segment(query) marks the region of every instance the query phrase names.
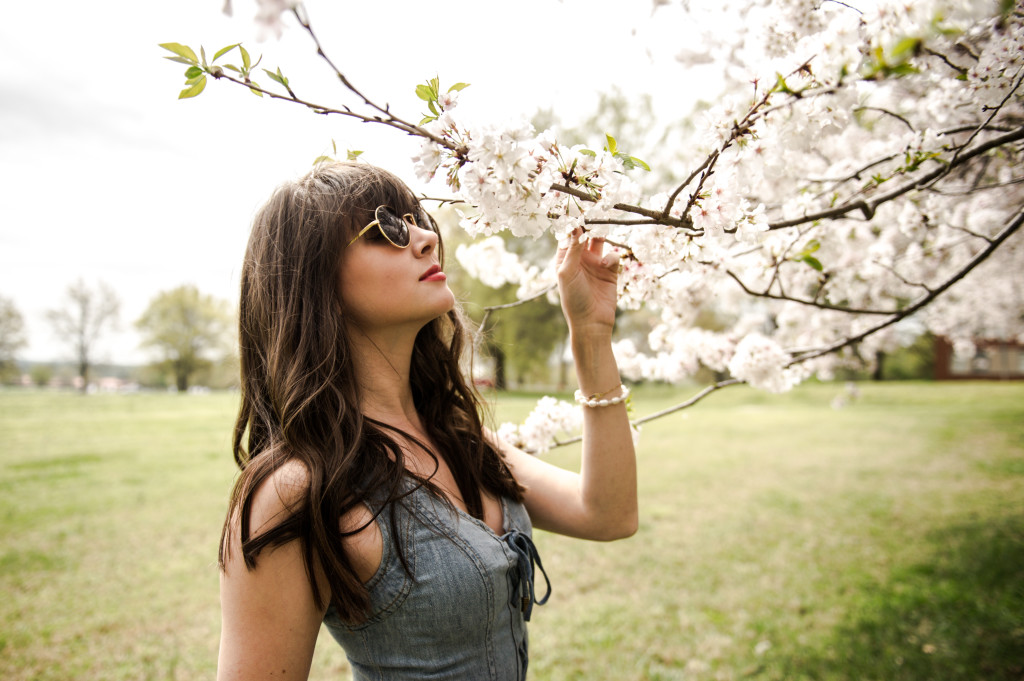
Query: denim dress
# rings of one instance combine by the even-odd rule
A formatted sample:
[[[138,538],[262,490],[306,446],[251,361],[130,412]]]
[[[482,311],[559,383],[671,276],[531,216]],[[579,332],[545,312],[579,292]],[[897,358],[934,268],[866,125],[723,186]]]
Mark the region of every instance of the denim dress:
[[[371,603],[370,618],[356,625],[344,623],[331,606],[323,622],[343,648],[352,666],[354,681],[456,680],[521,681],[526,678],[528,657],[526,625],[534,603],[544,604],[551,590],[538,602],[534,589],[534,566],[544,572],[531,538],[531,520],[522,504],[502,498],[503,535],[496,534],[488,525],[443,501],[421,486],[402,500],[386,506],[376,520],[384,542],[381,563],[373,577],[366,583]],[[399,557],[395,539],[400,543],[410,571],[406,572]],[[392,513],[400,536],[392,536]]]

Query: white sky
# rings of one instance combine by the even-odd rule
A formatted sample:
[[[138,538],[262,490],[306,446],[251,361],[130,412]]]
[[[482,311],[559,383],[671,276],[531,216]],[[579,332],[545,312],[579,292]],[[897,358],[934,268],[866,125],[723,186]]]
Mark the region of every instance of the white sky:
[[[145,362],[133,325],[155,293],[187,283],[235,303],[238,272],[253,212],[279,182],[303,174],[330,145],[366,151],[362,159],[393,170],[414,184],[409,159],[419,144],[397,132],[338,118],[323,118],[286,103],[263,101],[229,83],[211,82],[200,98],[177,101],[185,67],[163,59],[162,41],[206,46],[209,57],[222,46],[241,41],[270,68],[280,65],[299,95],[334,105],[355,103],[319,61],[306,34],[292,25],[280,41],[257,42],[253,0],[234,0],[234,18],[222,15],[220,0],[106,0],[100,4],[74,0],[6,3],[0,19],[0,294],[12,299],[25,318],[30,345],[20,357],[45,361],[70,358],[70,351],[51,333],[44,311],[60,304],[67,286],[80,277],[93,286],[99,279],[113,285],[122,302],[120,330],[102,342],[95,359],[120,363]],[[668,117],[679,104],[683,71],[670,57],[684,45],[678,11],[662,8],[652,17],[651,2],[523,0],[511,4],[474,1],[345,3],[328,0],[307,0],[307,10],[325,48],[347,77],[373,99],[389,102],[398,114],[415,122],[423,110],[413,91],[416,84],[438,74],[444,86],[461,80],[473,84],[460,97],[460,114],[491,119],[530,117],[538,108],[551,107],[568,123],[592,110],[599,93],[617,86],[625,92],[675,92],[654,102]]]

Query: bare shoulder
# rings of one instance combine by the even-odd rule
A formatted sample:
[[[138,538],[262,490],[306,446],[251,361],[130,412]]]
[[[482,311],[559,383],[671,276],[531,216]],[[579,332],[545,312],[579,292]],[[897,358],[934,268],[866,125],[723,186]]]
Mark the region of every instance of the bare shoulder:
[[[305,500],[309,487],[309,472],[303,462],[292,459],[284,463],[269,475],[256,489],[253,495],[251,507],[249,529],[254,536],[272,527],[296,510]]]
[[[301,542],[291,541],[262,550],[253,564],[245,564],[237,530],[239,521],[236,512],[231,520],[232,529],[226,537],[225,552],[220,584],[222,616],[221,642],[218,663],[218,680],[263,678],[307,679],[318,631],[326,609],[324,599],[315,599]],[[269,474],[253,492],[248,523],[253,537],[273,527],[286,517],[305,495],[309,480],[308,473],[300,462],[287,462]],[[329,596],[330,588],[319,571],[315,570],[321,594]]]

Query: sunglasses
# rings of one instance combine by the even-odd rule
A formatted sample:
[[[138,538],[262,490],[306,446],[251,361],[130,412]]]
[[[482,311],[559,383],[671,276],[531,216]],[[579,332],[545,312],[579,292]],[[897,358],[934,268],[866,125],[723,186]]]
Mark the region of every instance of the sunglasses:
[[[411,236],[409,226],[411,225],[436,232],[433,221],[424,212],[420,211],[420,221],[424,222],[424,226],[420,226],[415,215],[408,213],[401,216],[396,215],[389,207],[382,205],[376,208],[374,215],[375,219],[364,227],[349,243],[350,245],[376,226],[379,230],[381,235],[392,245],[401,249],[408,247],[411,241]]]

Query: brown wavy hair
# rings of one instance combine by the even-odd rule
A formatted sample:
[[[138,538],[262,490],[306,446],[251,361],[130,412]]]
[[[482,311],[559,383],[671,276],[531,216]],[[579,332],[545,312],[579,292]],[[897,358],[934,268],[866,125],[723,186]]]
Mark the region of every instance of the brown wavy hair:
[[[238,528],[245,565],[252,570],[262,550],[300,540],[313,599],[322,607],[332,604],[343,619],[356,622],[368,615],[369,597],[343,547],[339,521],[348,510],[370,499],[401,504],[410,480],[445,498],[429,480],[417,479],[407,469],[395,435],[411,436],[360,414],[352,351],[338,287],[341,252],[358,230],[371,221],[377,205],[389,205],[400,214],[420,212],[419,202],[403,182],[387,171],[362,163],[321,164],[303,178],[280,186],[255,217],[241,272],[239,339],[241,370],[241,405],[234,429],[233,454],[241,472],[233,488],[221,540],[219,563],[224,569],[234,528]],[[500,455],[484,438],[479,397],[459,368],[467,334],[457,308],[425,325],[415,340],[410,377],[414,401],[430,441],[437,447],[430,456],[446,460],[471,515],[483,518],[481,489],[521,501],[523,492]],[[284,465],[294,461],[303,464],[309,484],[278,524],[253,538],[249,526],[254,491]],[[329,595],[318,586],[317,569],[327,580]],[[443,244],[437,243],[443,267]]]

